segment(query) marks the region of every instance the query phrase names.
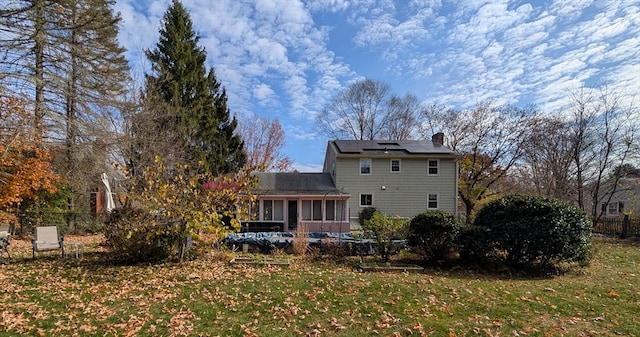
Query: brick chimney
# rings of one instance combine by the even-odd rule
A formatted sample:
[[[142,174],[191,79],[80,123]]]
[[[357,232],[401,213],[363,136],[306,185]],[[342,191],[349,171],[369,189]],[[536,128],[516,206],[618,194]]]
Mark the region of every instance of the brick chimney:
[[[432,141],[440,145],[444,145],[444,134],[445,133],[439,132],[432,136]]]

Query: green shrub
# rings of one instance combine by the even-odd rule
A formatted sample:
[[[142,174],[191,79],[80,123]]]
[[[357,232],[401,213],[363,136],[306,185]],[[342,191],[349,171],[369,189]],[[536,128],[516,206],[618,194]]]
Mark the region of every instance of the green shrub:
[[[371,219],[376,211],[376,208],[374,207],[366,207],[361,211],[359,213],[359,222],[361,225],[365,223],[367,221]]]
[[[492,259],[491,253],[495,251],[495,242],[491,239],[489,230],[484,227],[472,225],[462,225],[456,243],[461,259],[465,262],[475,264],[482,264]]]
[[[165,220],[157,215],[155,216],[147,211],[130,207],[115,208],[109,215],[105,225],[104,231],[107,245],[111,248],[111,251],[117,259],[128,261],[143,262],[153,262],[164,261],[177,254],[177,244],[178,240],[175,228],[176,224]]]
[[[403,245],[401,241],[407,237],[407,220],[399,217],[394,217],[386,215],[380,212],[374,212],[370,219],[363,221],[362,226],[365,237],[373,239],[376,244],[376,253],[381,257],[384,262],[387,262],[390,256],[399,252]]]
[[[94,234],[101,233],[104,228],[104,224],[97,219],[93,218],[94,219],[85,219],[76,223],[76,232],[80,234]]]
[[[583,211],[560,200],[538,197],[513,195],[496,200],[489,203],[478,212],[474,224],[487,229],[487,238],[498,251],[504,254],[505,261],[509,266],[531,268],[544,268],[557,267],[560,262],[577,262],[581,264],[586,264],[590,257],[591,241],[592,237],[591,222]]]
[[[25,199],[20,205],[20,212],[19,221],[20,227],[15,230],[17,234],[28,234],[33,233],[36,227],[43,226],[57,226],[60,231],[63,235],[68,233],[67,224],[67,218],[70,216],[68,200],[73,196],[68,186],[64,184],[58,184],[56,192],[52,193],[44,190],[38,192],[38,197],[34,199]]]
[[[418,249],[428,259],[441,259],[446,257],[453,252],[456,240],[460,231],[460,225],[456,217],[450,213],[438,210],[424,212],[417,215],[410,221],[409,228],[410,233],[409,242],[410,246]]]

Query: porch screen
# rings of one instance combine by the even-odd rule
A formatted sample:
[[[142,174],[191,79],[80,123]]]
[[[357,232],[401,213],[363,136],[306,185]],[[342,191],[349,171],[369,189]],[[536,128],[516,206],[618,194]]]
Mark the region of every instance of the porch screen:
[[[302,219],[305,220],[311,220],[311,216],[312,212],[311,210],[312,208],[311,204],[311,200],[302,200]]]
[[[326,220],[335,220],[335,201],[333,200],[328,200],[326,201],[325,202],[325,208],[326,212],[325,216]]]
[[[284,211],[284,204],[283,200],[274,200],[273,211],[274,217],[273,221],[283,221],[284,219],[284,215],[283,217]]]

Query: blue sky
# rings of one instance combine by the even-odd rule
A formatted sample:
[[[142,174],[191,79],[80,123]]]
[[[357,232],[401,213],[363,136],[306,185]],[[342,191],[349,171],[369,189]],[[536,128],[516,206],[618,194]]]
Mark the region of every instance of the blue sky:
[[[281,121],[286,134],[286,145],[283,152],[291,158],[299,171],[320,171],[328,139],[315,133],[315,116],[334,95],[355,80],[370,78],[388,83],[396,95],[415,94],[423,103],[435,103],[461,109],[489,100],[521,106],[532,103],[551,114],[562,109],[570,90],[604,84],[631,99],[640,92],[640,0],[537,0],[533,1],[427,0],[321,0],[309,1],[287,0],[183,0],[208,56],[208,66],[212,67],[227,90],[230,108],[240,121],[256,115]],[[115,8],[123,17],[119,39],[128,50],[127,56],[139,79],[148,66],[142,52],[155,46],[162,18],[171,0],[117,0]]]

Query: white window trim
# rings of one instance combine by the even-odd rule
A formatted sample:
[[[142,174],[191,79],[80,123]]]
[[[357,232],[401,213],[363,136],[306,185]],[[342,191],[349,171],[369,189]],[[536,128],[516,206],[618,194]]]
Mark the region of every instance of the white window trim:
[[[438,176],[440,171],[440,160],[438,159],[428,159],[427,162],[427,175],[430,176]],[[430,173],[430,168],[429,164],[431,161],[435,161],[437,163],[436,170],[437,168],[437,173],[434,174]]]
[[[372,174],[372,169],[373,163],[371,158],[360,158],[359,163],[359,171],[360,175],[368,175]],[[369,163],[369,173],[362,173],[363,164],[362,166],[363,161],[368,161]]]
[[[610,202],[605,205],[605,215],[608,216],[619,216],[624,214],[624,210],[622,211],[620,210],[620,206],[621,202]],[[616,207],[611,207],[614,206]]]
[[[374,194],[372,193],[360,193],[359,196],[358,201],[359,199],[359,206],[362,207],[370,207],[374,205]],[[362,202],[362,196],[364,195],[370,195],[371,197],[371,204],[369,205],[363,205]]]
[[[402,169],[401,159],[391,159],[389,163],[390,163],[390,173],[395,173],[393,174],[401,173]],[[393,163],[394,161],[398,161],[398,171],[393,171]]]
[[[439,203],[439,195],[435,193],[428,193],[427,196],[427,209],[430,210],[434,210],[438,209]],[[436,201],[435,199],[436,205],[436,207],[430,207],[430,201],[429,197],[432,195],[435,195],[436,197]]]

